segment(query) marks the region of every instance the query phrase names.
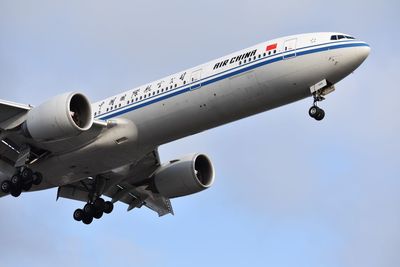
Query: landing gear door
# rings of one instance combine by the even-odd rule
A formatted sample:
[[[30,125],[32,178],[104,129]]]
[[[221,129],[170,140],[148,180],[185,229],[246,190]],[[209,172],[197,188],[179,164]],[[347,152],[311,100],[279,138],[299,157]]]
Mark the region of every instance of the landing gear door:
[[[197,89],[201,87],[201,83],[200,81],[201,79],[202,69],[198,69],[198,70],[193,71],[191,75],[190,81],[191,85],[190,89],[193,90]]]
[[[298,38],[293,38],[295,39],[290,39],[285,41],[284,44],[283,48],[284,50],[284,54],[283,58],[286,59],[287,59],[291,58],[296,57],[297,39]]]

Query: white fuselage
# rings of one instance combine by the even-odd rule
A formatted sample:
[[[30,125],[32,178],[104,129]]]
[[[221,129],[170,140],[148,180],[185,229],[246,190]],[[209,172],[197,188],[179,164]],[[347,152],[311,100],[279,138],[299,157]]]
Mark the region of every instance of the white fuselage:
[[[311,95],[309,87],[325,79],[331,84],[335,84],[355,70],[368,56],[369,47],[366,43],[353,39],[331,40],[331,36],[339,33],[311,33],[275,39],[231,54],[196,67],[175,74],[98,102],[92,105],[95,118],[101,120],[112,120],[118,118],[123,118],[133,123],[137,140],[133,143],[127,142],[124,146],[116,147],[114,152],[93,149],[85,153],[81,151],[59,156],[59,162],[68,161],[70,165],[78,165],[85,161],[86,175],[103,172],[136,162],[147,153],[165,143],[190,135],[239,119],[302,99]],[[76,174],[70,170],[70,175],[64,175],[67,169],[52,167],[42,168],[45,177],[48,171],[54,178],[54,186],[85,178],[84,173]],[[65,178],[56,180],[56,176]]]

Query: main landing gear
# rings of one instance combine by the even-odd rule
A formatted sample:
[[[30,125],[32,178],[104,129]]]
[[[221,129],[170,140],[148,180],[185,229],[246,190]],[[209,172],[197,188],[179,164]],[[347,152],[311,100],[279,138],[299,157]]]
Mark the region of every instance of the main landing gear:
[[[77,221],[81,221],[87,225],[92,223],[93,219],[99,219],[105,214],[110,214],[114,208],[113,202],[109,201],[105,201],[101,196],[103,195],[106,181],[103,177],[99,175],[91,179],[92,183],[88,184],[82,182],[83,186],[87,189],[88,193],[88,197],[87,204],[81,209],[77,209],[73,214],[73,218]]]
[[[10,193],[13,197],[17,197],[21,195],[22,191],[29,191],[33,185],[39,185],[42,181],[42,175],[38,172],[34,172],[30,169],[26,167],[20,167],[14,175],[8,180],[3,181],[0,185],[0,188],[3,193],[8,194]]]
[[[320,121],[325,117],[325,113],[323,109],[322,109],[317,106],[317,103],[325,99],[321,96],[316,94],[316,93],[312,95],[314,96],[314,102],[312,107],[310,107],[309,112],[309,116],[313,118],[318,121]]]
[[[81,221],[85,224],[88,225],[92,223],[93,219],[99,219],[103,216],[104,212],[105,214],[109,214],[112,212],[113,208],[113,203],[109,201],[105,201],[105,200],[101,198],[97,198],[94,202],[89,202],[82,208],[84,209],[77,209],[73,214],[74,219],[77,221]]]

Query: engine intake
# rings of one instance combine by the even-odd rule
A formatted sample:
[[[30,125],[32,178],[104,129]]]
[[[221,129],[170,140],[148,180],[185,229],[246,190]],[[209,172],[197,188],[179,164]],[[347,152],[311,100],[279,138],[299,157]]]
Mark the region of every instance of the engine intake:
[[[49,141],[60,140],[72,137],[91,128],[94,119],[89,101],[83,94],[77,93],[67,93],[57,96],[34,108],[28,112],[26,121],[23,126],[25,134],[37,141]]]
[[[154,184],[157,191],[162,195],[169,198],[181,197],[199,192],[208,188],[213,184],[214,178],[214,169],[210,160],[206,155],[200,154],[191,154],[180,159],[172,161],[166,165],[160,167],[154,174]]]

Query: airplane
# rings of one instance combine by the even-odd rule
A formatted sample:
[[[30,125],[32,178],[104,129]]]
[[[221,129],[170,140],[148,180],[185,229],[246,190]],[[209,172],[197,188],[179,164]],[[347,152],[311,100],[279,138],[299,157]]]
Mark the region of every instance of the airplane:
[[[159,146],[221,125],[309,97],[313,97],[313,103],[307,113],[318,122],[325,117],[325,111],[317,105],[336,89],[334,85],[358,68],[370,53],[370,45],[347,34],[332,32],[321,32],[295,35],[270,40],[132,89],[92,104],[84,94],[77,92],[69,92],[56,96],[36,107],[0,100],[0,198],[9,195],[17,198],[23,192],[43,190],[58,187],[57,199],[64,198],[81,201],[85,204],[83,208],[75,210],[73,218],[86,224],[112,212],[115,202],[128,204],[128,211],[145,206],[161,216],[174,213],[170,200],[202,191],[213,185],[215,175],[214,167],[209,157],[201,153],[190,154],[161,164],[158,152]]]

